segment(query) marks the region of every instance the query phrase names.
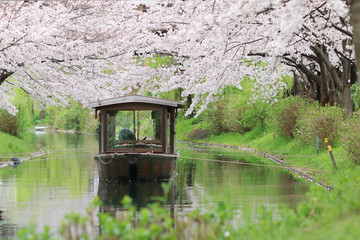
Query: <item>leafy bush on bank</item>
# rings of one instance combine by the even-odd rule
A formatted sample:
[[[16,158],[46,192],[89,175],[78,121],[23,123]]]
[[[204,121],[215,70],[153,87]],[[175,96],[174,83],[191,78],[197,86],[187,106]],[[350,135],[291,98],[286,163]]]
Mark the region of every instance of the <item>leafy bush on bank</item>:
[[[343,137],[343,145],[347,154],[347,158],[352,162],[356,164],[360,165],[360,112],[354,114],[354,118],[348,121],[345,127],[345,133]]]
[[[340,138],[344,128],[343,126],[345,118],[343,111],[337,107],[327,106],[323,107],[318,103],[314,102],[309,104],[304,108],[303,107],[300,111],[299,117],[296,123],[296,127],[293,132],[295,137],[299,139],[303,144],[308,145],[315,145],[316,141],[316,132],[318,135],[319,141],[324,141],[325,138],[327,138],[330,145],[335,145]]]
[[[4,110],[0,110],[0,131],[7,133],[14,136],[19,136],[21,131],[19,125],[18,120],[16,117],[16,116],[10,114]]]
[[[215,103],[211,104],[208,110],[205,111],[205,119],[207,123],[207,128],[213,132],[211,133],[217,134],[229,132],[239,133],[243,134],[250,131],[259,125],[263,128],[265,128],[265,120],[267,116],[267,111],[269,104],[261,102],[253,103],[249,103],[247,99],[241,97],[237,94],[229,94]]]
[[[9,114],[6,110],[0,109],[0,131],[10,134],[17,137],[25,137],[27,129],[31,128],[34,124],[33,107],[34,107],[29,95],[20,89],[15,89],[15,94],[13,97],[12,102],[17,108],[18,112],[14,115]]]
[[[8,134],[18,137],[24,136],[25,132],[30,125],[26,120],[24,114],[23,110],[21,106],[19,106],[18,109],[19,110],[16,115],[12,115],[10,114],[5,110],[0,109],[0,130],[1,132],[10,133]]]
[[[229,94],[210,106],[210,108],[204,112],[204,116],[199,121],[203,123],[202,127],[209,130],[214,134],[233,133],[245,134],[254,130],[257,136],[252,136],[252,138],[260,137],[262,132],[268,132],[299,140],[300,144],[315,146],[316,138],[316,133],[318,133],[319,142],[323,142],[325,138],[328,138],[329,144],[334,145],[340,141],[343,134],[347,134],[344,131],[344,125],[347,120],[345,115],[340,108],[328,106],[322,107],[319,103],[310,101],[299,97],[289,97],[284,99],[280,99],[278,102],[271,105],[267,103],[261,103],[249,104],[245,98],[237,98],[239,94]]]
[[[269,114],[268,112],[269,117],[267,120],[267,122],[273,132],[280,135],[293,138],[294,136],[294,132],[296,124],[300,115],[301,110],[308,104],[308,100],[298,97],[287,97],[289,98],[282,99],[277,103],[273,104],[273,106],[269,108]]]
[[[216,134],[228,132],[230,131],[228,127],[225,122],[228,116],[229,110],[227,110],[225,106],[227,106],[228,102],[229,102],[228,99],[218,99],[220,100],[215,103],[211,104],[211,109],[213,110],[209,110],[205,112],[207,125],[207,128],[211,130],[212,133]],[[238,123],[234,120],[234,124]]]
[[[269,129],[275,133],[283,136],[297,139],[304,145],[310,145],[315,146],[316,140],[316,133],[318,133],[318,137],[320,142],[324,141],[325,137],[329,139],[329,144],[334,145],[341,139],[341,136],[344,132],[345,115],[339,107],[326,106],[322,107],[319,103],[310,101],[299,97],[287,97],[289,98],[282,99],[277,103],[272,106],[269,110],[269,117],[267,121]]]
[[[241,97],[239,93],[231,93],[214,104],[196,119],[180,119],[178,125],[179,139],[184,140],[189,140],[189,137],[203,129],[211,131],[213,135],[205,137],[202,141],[213,142],[225,144],[246,145],[250,144],[252,147],[267,150],[264,141],[252,141],[250,140],[260,139],[264,136],[270,135],[268,140],[273,141],[280,136],[284,136],[285,145],[294,138],[296,141],[290,144],[292,148],[305,147],[313,147],[316,153],[316,133],[318,133],[319,146],[323,146],[325,137],[329,140],[330,145],[340,147],[340,143],[344,145],[344,149],[341,154],[346,151],[345,161],[359,164],[360,141],[359,116],[352,120],[344,114],[341,108],[328,106],[323,107],[316,102],[297,97],[290,97],[282,99],[272,105],[264,103],[249,104],[245,101],[247,98]],[[276,146],[276,154],[288,152],[281,150],[283,146]]]

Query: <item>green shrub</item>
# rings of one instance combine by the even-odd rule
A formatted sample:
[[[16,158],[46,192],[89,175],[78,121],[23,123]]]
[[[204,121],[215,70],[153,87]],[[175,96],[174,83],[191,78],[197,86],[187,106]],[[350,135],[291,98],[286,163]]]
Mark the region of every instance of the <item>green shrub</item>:
[[[354,118],[348,121],[345,128],[343,139],[343,143],[348,159],[357,164],[360,164],[360,116],[360,112],[356,113],[358,114],[354,114]]]
[[[360,107],[360,85],[358,84],[353,84],[351,87],[351,97],[353,104],[354,109],[358,110]]]
[[[24,114],[21,108],[21,106],[19,106],[18,112],[15,116],[10,114],[5,110],[0,110],[0,131],[7,133],[11,135],[19,137],[23,135],[26,129],[27,124],[24,119]]]
[[[269,116],[268,123],[273,132],[280,135],[293,138],[295,134],[293,134],[298,117],[301,110],[308,102],[308,100],[298,97],[291,97],[282,99],[271,107],[268,112]]]
[[[205,119],[208,125],[208,129],[210,129],[213,133],[218,134],[230,132],[239,133],[243,134],[252,130],[258,125],[264,128],[267,109],[269,105],[261,102],[249,104],[247,100],[240,97],[241,95],[237,94],[233,94],[225,97],[221,99],[215,103],[209,106],[209,107],[205,114],[206,115]]]
[[[58,114],[55,119],[55,124],[58,128],[68,130],[72,129],[78,131],[79,131],[84,128],[84,122],[85,115],[84,117],[84,112],[80,103],[74,102],[70,104],[70,106],[63,109]]]
[[[10,114],[6,111],[4,110],[0,110],[0,131],[7,133],[8,133],[14,136],[18,136],[18,130],[19,132],[18,126],[18,122],[16,118],[16,116]]]
[[[241,126],[248,131],[252,130],[259,125],[264,129],[265,127],[265,120],[267,117],[267,110],[269,106],[269,104],[261,102],[257,102],[259,103],[248,104],[244,106],[243,105],[244,110],[241,116],[242,118],[240,122]]]
[[[241,123],[243,119],[243,114],[245,113],[246,109],[241,103],[241,101],[236,101],[236,97],[232,96],[234,97],[227,97],[226,100],[227,100],[227,104],[223,106],[219,106],[219,108],[223,108],[223,125],[227,132],[243,133],[248,131],[251,130],[247,127],[244,127]]]
[[[340,108],[336,107],[329,106],[321,107],[319,103],[309,103],[306,107],[301,109],[299,113],[298,120],[295,128],[293,132],[295,137],[300,140],[303,144],[308,145],[315,145],[316,141],[316,133],[318,133],[319,140],[320,142],[327,138],[329,142],[327,143],[331,145],[336,144],[339,139],[344,128],[343,124],[345,116],[343,112]]]
[[[229,132],[229,130],[225,123],[224,125],[225,120],[229,114],[227,107],[226,107],[228,103],[228,99],[226,98],[222,98],[224,99],[220,99],[215,103],[214,103],[209,106],[209,110],[205,113],[206,117],[205,117],[207,124],[207,128],[211,130],[214,134],[218,134],[226,132]]]

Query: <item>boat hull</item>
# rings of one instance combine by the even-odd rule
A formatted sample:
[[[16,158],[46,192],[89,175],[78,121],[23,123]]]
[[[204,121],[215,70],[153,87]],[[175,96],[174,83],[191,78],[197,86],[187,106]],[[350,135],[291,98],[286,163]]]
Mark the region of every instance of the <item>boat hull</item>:
[[[100,154],[95,156],[95,160],[97,164],[99,175],[99,179],[118,181],[149,181],[170,179],[175,172],[177,155],[171,154],[156,154],[134,153],[123,153],[121,154]]]

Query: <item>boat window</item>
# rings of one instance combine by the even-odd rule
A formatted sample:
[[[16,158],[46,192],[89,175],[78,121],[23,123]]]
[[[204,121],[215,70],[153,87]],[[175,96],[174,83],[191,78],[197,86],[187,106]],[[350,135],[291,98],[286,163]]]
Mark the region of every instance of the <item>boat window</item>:
[[[109,111],[107,114],[107,149],[118,152],[127,152],[131,151],[142,152],[161,152],[162,150],[163,144],[161,140],[162,116],[162,111],[146,110],[132,110],[128,111]]]

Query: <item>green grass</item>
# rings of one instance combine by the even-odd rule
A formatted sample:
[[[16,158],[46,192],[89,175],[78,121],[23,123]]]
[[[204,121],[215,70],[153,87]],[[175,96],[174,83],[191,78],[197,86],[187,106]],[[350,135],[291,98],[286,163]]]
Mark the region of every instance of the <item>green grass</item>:
[[[3,156],[10,156],[11,154],[18,153],[27,153],[36,151],[37,149],[35,145],[31,143],[32,141],[33,135],[30,133],[25,134],[23,138],[21,138],[15,137],[6,133],[0,132],[0,155]]]
[[[181,120],[177,122],[176,130],[177,128],[177,140],[184,141],[188,141],[188,134],[192,132],[193,130],[197,128],[201,128],[202,122],[197,119],[191,118],[193,119],[179,119]]]

